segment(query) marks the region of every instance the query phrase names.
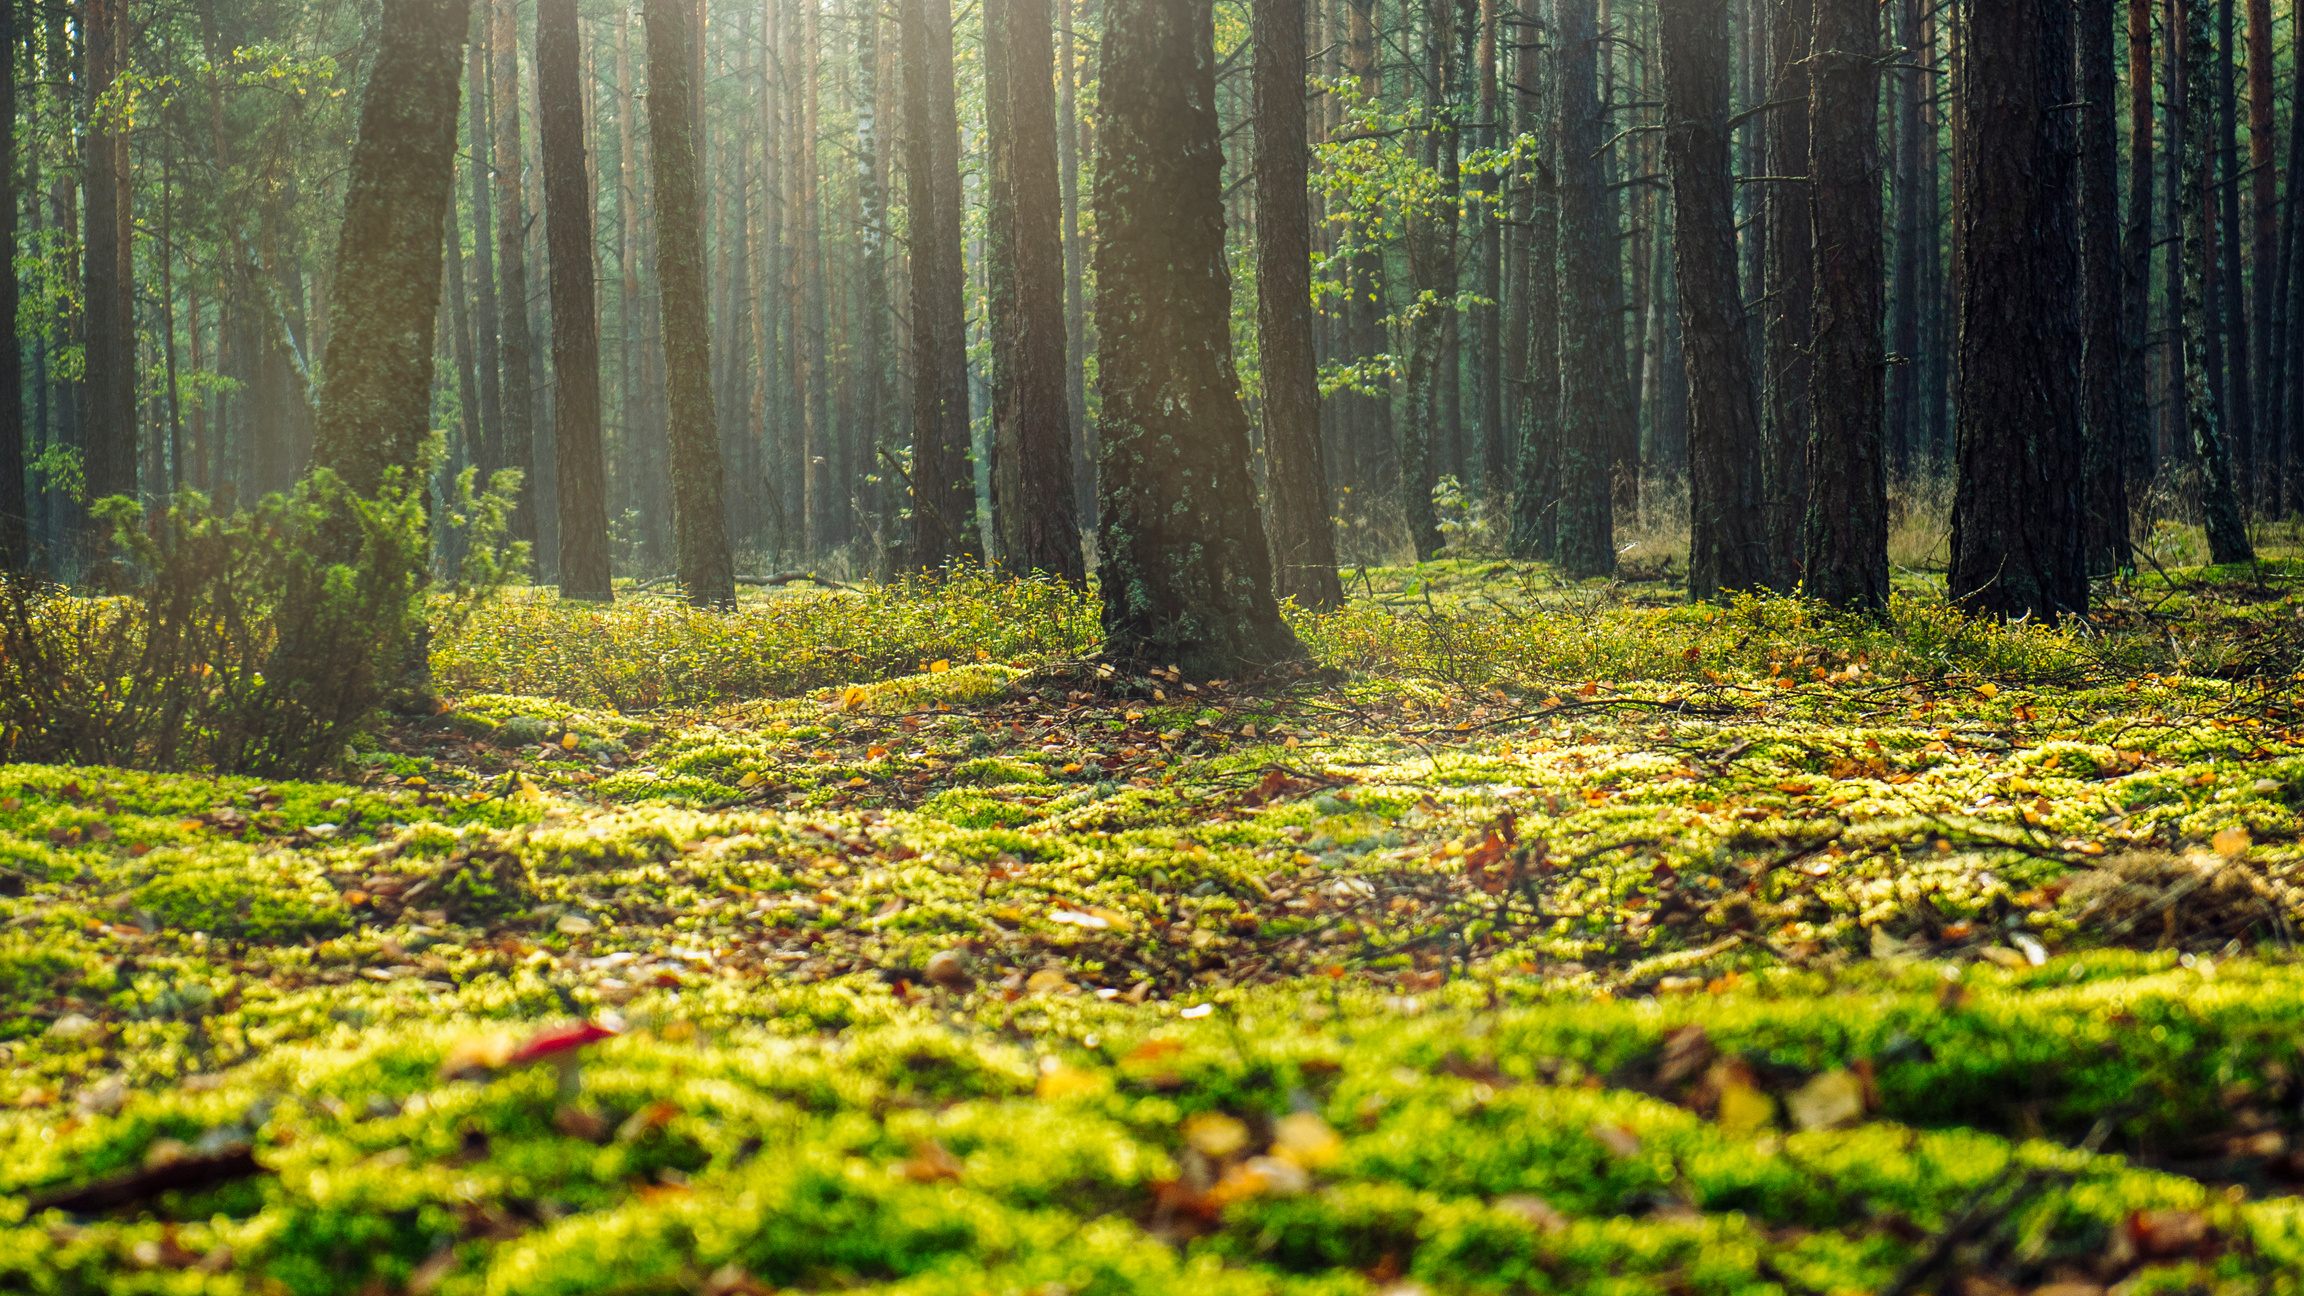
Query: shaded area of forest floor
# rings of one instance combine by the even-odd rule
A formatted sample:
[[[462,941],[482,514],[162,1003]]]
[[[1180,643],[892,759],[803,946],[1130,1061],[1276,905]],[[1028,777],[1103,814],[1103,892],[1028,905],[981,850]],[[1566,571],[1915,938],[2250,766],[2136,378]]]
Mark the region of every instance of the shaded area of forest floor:
[[[1966,622],[1921,592],[1868,621],[1773,597],[1687,608],[1661,583],[1570,589],[1525,565],[1459,562],[1351,573],[1352,606],[1297,623],[1324,668],[1219,682],[1099,661],[1090,604],[1040,585],[777,595],[727,618],[638,599],[606,611],[511,599],[435,656],[451,708],[390,729],[332,785],[21,766],[0,768],[0,1147],[0,1284],[56,1291],[733,1291],[888,1285],[907,1291],[1544,1291],[2159,1290],[2292,1290],[2304,1265],[2304,1156],[2292,1151],[2304,1089],[2303,845],[2304,564],[2162,573],[2107,593],[2095,625],[2059,631]],[[621,1032],[588,1045],[538,1035],[582,1016]]]

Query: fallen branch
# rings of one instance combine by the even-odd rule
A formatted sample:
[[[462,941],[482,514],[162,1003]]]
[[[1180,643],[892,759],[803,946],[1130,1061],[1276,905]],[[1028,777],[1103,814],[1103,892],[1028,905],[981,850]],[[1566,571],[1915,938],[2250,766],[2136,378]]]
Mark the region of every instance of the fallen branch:
[[[168,1191],[196,1190],[269,1172],[255,1160],[251,1149],[243,1144],[207,1156],[191,1157],[123,1174],[89,1184],[34,1197],[28,1203],[29,1215],[52,1209],[77,1214],[93,1214],[144,1201]]]

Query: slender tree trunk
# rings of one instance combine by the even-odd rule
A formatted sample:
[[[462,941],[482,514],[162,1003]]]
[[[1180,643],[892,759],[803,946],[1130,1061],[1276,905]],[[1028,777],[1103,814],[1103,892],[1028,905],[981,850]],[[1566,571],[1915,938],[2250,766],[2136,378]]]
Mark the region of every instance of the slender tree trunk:
[[[1306,0],[1254,0],[1252,40],[1254,44],[1256,239],[1259,341],[1263,380],[1262,417],[1275,595],[1313,609],[1333,609],[1344,601],[1335,556],[1327,471],[1321,438],[1317,364],[1313,348],[1312,235],[1308,197],[1308,153],[1305,105]]]
[[[2274,116],[2274,43],[2270,0],[2247,0],[2249,171],[2250,260],[2252,268],[2249,359],[2257,436],[2248,471],[2254,484],[2250,496],[2259,510],[2279,514],[2274,450],[2280,438],[2281,402],[2272,346],[2277,281],[2279,221]]]
[[[2166,106],[2166,207],[2162,224],[2176,244],[2167,258],[2163,292],[2168,341],[2162,349],[2162,387],[2157,404],[2162,416],[2158,435],[2168,452],[2163,459],[2186,465],[2193,464],[2193,441],[2190,429],[2190,352],[2186,321],[2197,313],[2187,310],[2185,283],[2191,262],[2186,247],[2186,210],[2198,206],[2198,185],[2193,183],[2191,201],[2185,200],[2190,155],[2199,133],[2189,114],[2188,40],[2186,7],[2182,0],[2166,0],[2164,15],[2163,101]]]
[[[1878,9],[1873,0],[1817,0],[1810,68],[1808,172],[1814,235],[1815,292],[1805,587],[1810,594],[1838,607],[1884,609],[1888,598],[1886,459],[1882,401],[1882,218],[1875,119],[1878,93]]]
[[[2183,175],[2178,194],[2182,228],[2184,272],[2181,304],[2184,358],[2186,419],[2192,453],[2201,475],[2202,509],[2213,562],[2222,563],[2250,561],[2253,555],[2234,488],[2226,440],[2211,384],[2218,367],[2211,293],[2214,287],[2215,227],[2212,142],[2191,110],[2213,106],[2211,77],[2215,55],[2208,38],[2208,0],[2182,0],[2185,126],[2181,134]]]
[[[84,148],[85,207],[81,445],[87,501],[137,493],[139,445],[136,399],[137,378],[128,140],[123,105],[110,100],[115,80],[128,70],[131,28],[123,0],[82,0],[82,37],[85,49],[88,131]],[[91,515],[81,539],[82,556],[89,559],[108,541]]]
[[[489,124],[489,97],[486,70],[486,2],[482,0],[478,10],[478,36],[469,42],[466,114],[469,134],[470,186],[476,290],[476,353],[480,391],[479,414],[484,448],[475,458],[484,482],[505,466],[501,393],[500,316],[495,268],[493,201],[490,180],[492,131]]]
[[[1473,373],[1476,437],[1479,459],[1476,484],[1483,496],[1498,496],[1509,488],[1510,461],[1502,353],[1503,269],[1502,214],[1496,207],[1498,172],[1484,168],[1476,178],[1475,231],[1478,269],[1473,291],[1480,299],[1471,312],[1474,329]],[[1498,58],[1499,0],[1480,0],[1478,12],[1477,109],[1474,119],[1474,143],[1481,149],[1493,149],[1500,139]]]
[[[2130,371],[2124,349],[2123,277],[2118,208],[2114,9],[2120,0],[2077,0],[2074,36],[2077,46],[2078,185],[2081,306],[2080,418],[2083,431],[2082,561],[2086,575],[2115,572],[2129,567],[2125,479],[2129,400],[2124,387]]]
[[[1613,225],[1607,216],[1600,159],[1605,117],[1596,82],[1599,42],[1592,0],[1558,0],[1557,150],[1559,299],[1557,352],[1561,383],[1558,433],[1560,452],[1557,560],[1571,580],[1611,575],[1615,568],[1611,459],[1627,420],[1618,258]]]
[[[2225,376],[2225,440],[2232,465],[2235,492],[2245,515],[2255,504],[2256,426],[2254,393],[2250,364],[2253,355],[2242,265],[2244,240],[2238,169],[2237,112],[2233,63],[2235,58],[2234,0],[2217,0],[2218,41],[2215,64],[2216,92],[2216,201],[2219,232],[2214,236],[2222,268],[2216,280],[2223,328],[2219,346],[2225,363],[2217,367]]]
[[[459,400],[463,460],[478,467],[483,452],[475,345],[472,329],[471,311],[463,265],[463,241],[453,193],[445,214],[445,290],[449,300],[452,346]],[[192,362],[195,369],[201,366],[195,325]]]
[[[703,204],[691,111],[694,104],[690,80],[694,68],[687,0],[647,0],[645,11],[649,80],[650,151],[654,174],[659,311],[666,363],[672,504],[679,580],[693,603],[706,607],[734,606],[734,567],[724,514],[723,469],[716,435],[717,421],[710,381],[703,231]]]
[[[985,54],[989,171],[988,237],[992,371],[992,495],[1002,563],[1014,573],[1040,572],[1083,588],[1087,578],[1075,511],[1065,373],[1062,248],[1049,0],[987,0]]]
[[[1358,222],[1352,236],[1360,247],[1348,264],[1354,310],[1351,352],[1357,363],[1368,364],[1382,357],[1386,361],[1376,374],[1366,375],[1352,399],[1356,472],[1348,487],[1359,495],[1359,515],[1365,519],[1376,500],[1389,498],[1397,485],[1399,471],[1394,423],[1393,374],[1386,320],[1390,313],[1384,251],[1376,230],[1365,220]],[[1380,52],[1380,0],[1344,0],[1350,8],[1349,24],[1354,75],[1364,103],[1375,101],[1383,92]]]
[[[531,382],[532,338],[529,325],[523,161],[518,86],[518,0],[490,0],[489,62],[492,85],[493,168],[492,185],[496,205],[497,267],[500,276],[499,343],[502,430],[500,467],[518,470],[523,478],[513,526],[514,537],[534,544],[539,532],[539,485],[536,472],[534,394]]]
[[[1249,456],[1249,429],[1228,342],[1230,284],[1224,251],[1222,159],[1215,99],[1212,3],[1208,0],[1108,0],[1099,68],[1100,130],[1095,189],[1101,463],[1100,581],[1106,653],[1119,659],[1168,664],[1194,678],[1232,678],[1304,656],[1271,594],[1270,555],[1259,516]]]
[[[890,309],[886,262],[886,209],[881,179],[882,142],[879,109],[880,18],[876,4],[865,3],[856,10],[856,187],[859,218],[859,324],[857,348],[861,466],[859,475],[887,476],[877,461],[878,453],[895,447],[884,426],[892,384],[889,366],[888,325]],[[884,525],[886,500],[877,494],[866,501],[874,528]]]
[[[575,0],[537,0],[536,71],[551,284],[555,462],[557,483],[560,593],[565,598],[604,601],[612,598],[606,495],[606,468],[602,434],[591,195],[584,165],[585,142]]]
[[[1813,0],[1760,0],[1767,8],[1772,65],[1767,101],[1778,106],[1765,113],[1766,172],[1779,177],[1763,186],[1765,292],[1761,295],[1764,379],[1762,466],[1767,530],[1771,554],[1769,578],[1773,587],[1787,591],[1799,583],[1805,562],[1804,533],[1808,484],[1807,455],[1813,422],[1810,401],[1815,300],[1815,267],[1809,193],[1808,55],[1813,39]]]
[[[1894,245],[1891,269],[1889,348],[1895,359],[1887,374],[1886,416],[1891,477],[1902,483],[1914,475],[1920,365],[1914,363],[1919,349],[1920,303],[1918,251],[1920,215],[1917,187],[1919,119],[1918,102],[1923,89],[1922,74],[1907,67],[1891,74],[1888,80],[1893,130],[1890,188],[1894,199]],[[1916,36],[1919,20],[1918,0],[1895,0],[1896,40],[1908,46]]]
[[[2283,492],[2276,510],[2283,515],[2304,508],[2304,267],[2304,149],[2304,95],[2304,76],[2292,76],[2287,187],[2280,261],[2281,304],[2285,330],[2275,348],[2282,402],[2277,423],[2285,448],[2276,458]],[[2304,51],[2304,5],[2291,4],[2291,50]]]
[[[350,162],[336,266],[342,294],[329,339],[314,445],[314,465],[331,469],[354,493],[371,498],[396,474],[403,489],[422,488],[413,476],[430,433],[432,380],[443,267],[443,225],[454,187],[459,62],[469,23],[469,0],[386,0],[376,61],[370,72]]]
[[[900,23],[904,52],[904,86],[911,285],[913,462],[910,470],[913,522],[912,563],[934,569],[978,551],[971,449],[957,121],[950,0],[901,0]]]
[[[2081,276],[2073,112],[2074,42],[2068,0],[1976,0],[1970,19],[1987,38],[1971,43],[1961,85],[1963,122],[1981,145],[1963,151],[1960,324],[1956,404],[1958,471],[1951,543],[1950,595],[1965,608],[2001,617],[2085,614],[2087,597],[2081,410],[2082,332],[2076,309]]]
[[[11,324],[7,337],[0,339],[0,573],[29,570],[33,562],[27,490],[22,347],[12,328],[18,316],[20,285],[12,254],[0,269],[0,320]],[[17,0],[0,0],[0,109],[0,125],[7,132],[0,142],[0,247],[15,249],[18,244],[19,198],[17,182]]]
[[[1524,296],[1527,302],[1527,383],[1520,425],[1512,524],[1506,552],[1517,559],[1551,558],[1557,553],[1559,508],[1561,500],[1560,465],[1561,418],[1559,193],[1553,161],[1559,133],[1554,127],[1556,81],[1544,71],[1558,61],[1524,54],[1519,92],[1536,146],[1526,175],[1530,193]]]
[[[1458,0],[1428,0],[1426,7],[1424,164],[1437,175],[1436,191],[1409,198],[1404,218],[1407,264],[1417,296],[1406,325],[1408,348],[1405,415],[1400,426],[1403,509],[1417,560],[1432,558],[1443,543],[1432,493],[1453,449],[1455,422],[1449,415],[1448,323],[1455,310],[1460,186],[1459,67],[1455,53]]]
[[[1764,586],[1769,568],[1760,471],[1759,404],[1739,272],[1729,145],[1729,0],[1661,0],[1658,16],[1664,102],[1664,157],[1671,186],[1673,264],[1689,393],[1688,422],[1691,528],[1689,595],[1698,601]]]
[[[1068,410],[1073,430],[1073,468],[1076,519],[1085,532],[1093,532],[1096,524],[1095,444],[1087,407],[1086,362],[1088,355],[1084,276],[1086,253],[1079,222],[1080,120],[1078,101],[1078,69],[1074,27],[1074,0],[1056,0],[1060,21],[1059,71],[1060,99],[1059,169],[1063,207],[1067,354],[1073,359],[1066,369]]]
[[[2129,190],[2125,236],[2122,248],[2122,454],[2127,477],[2146,482],[2155,469],[2152,430],[2150,302],[2155,249],[2155,212],[2158,166],[2154,156],[2153,31],[2151,0],[2127,0]],[[2127,538],[2129,519],[2125,514],[2118,520],[2121,541]]]

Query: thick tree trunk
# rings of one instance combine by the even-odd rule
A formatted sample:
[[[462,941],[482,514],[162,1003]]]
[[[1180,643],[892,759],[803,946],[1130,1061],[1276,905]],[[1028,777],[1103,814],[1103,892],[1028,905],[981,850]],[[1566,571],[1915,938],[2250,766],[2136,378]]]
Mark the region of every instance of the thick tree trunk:
[[[1805,561],[1806,592],[1838,607],[1884,609],[1888,598],[1886,459],[1882,401],[1882,217],[1875,118],[1878,93],[1878,6],[1871,0],[1817,0],[1810,67],[1808,171],[1814,241],[1815,295]]]
[[[1254,0],[1252,41],[1254,45],[1256,239],[1259,341],[1263,381],[1262,417],[1275,595],[1314,609],[1334,609],[1343,601],[1335,553],[1327,468],[1321,439],[1317,363],[1313,348],[1312,235],[1308,197],[1308,154],[1304,72],[1306,0]]]
[[[1084,589],[1087,576],[1075,509],[1068,402],[1065,395],[1066,343],[1064,328],[1061,200],[1058,183],[1050,0],[987,0],[985,57],[990,182],[988,222],[993,402],[993,512],[1004,566],[1016,573],[1042,572]]]
[[[1664,104],[1664,155],[1672,194],[1673,262],[1688,388],[1688,446],[1691,520],[1689,595],[1698,601],[1764,586],[1769,566],[1761,488],[1759,407],[1744,302],[1739,283],[1733,188],[1729,157],[1728,0],[1662,0],[1658,12]]]
[[[2181,308],[2186,423],[2192,455],[2201,475],[2201,508],[2214,563],[2246,562],[2254,556],[2233,486],[2228,446],[2212,384],[2219,364],[2211,292],[2215,286],[2213,144],[2200,119],[2213,106],[2211,74],[2215,55],[2208,38],[2207,0],[2181,0],[2183,40],[2184,129],[2179,133],[2183,174],[2177,196],[2181,218],[2183,273]]]
[[[2249,470],[2254,484],[2251,496],[2259,510],[2277,517],[2278,493],[2275,449],[2279,442],[2282,405],[2272,346],[2277,281],[2279,220],[2274,118],[2274,44],[2270,0],[2246,0],[2248,75],[2250,261],[2253,269],[2250,304],[2250,361],[2257,442]]]
[[[2222,327],[2220,343],[2223,362],[2218,368],[2225,376],[2224,424],[2236,495],[2244,511],[2254,508],[2257,424],[2250,362],[2253,354],[2242,264],[2243,241],[2237,143],[2237,106],[2233,66],[2235,57],[2234,0],[2217,0],[2218,39],[2215,67],[2217,199],[2219,232],[2215,236],[2221,267],[2217,280]]]
[[[1194,678],[1231,678],[1304,655],[1272,597],[1270,563],[1249,462],[1249,430],[1228,340],[1229,275],[1226,269],[1211,0],[1109,0],[1099,67],[1100,126],[1095,191],[1101,466],[1100,584],[1106,652],[1115,658],[1171,665]]]
[[[2275,510],[2282,515],[2304,508],[2304,419],[2304,265],[2304,164],[2304,131],[2295,127],[2304,124],[2304,76],[2294,76],[2291,98],[2287,188],[2280,261],[2280,306],[2285,328],[2275,349],[2281,399],[2277,424],[2284,444],[2276,459],[2281,492]],[[2304,5],[2291,5],[2291,49],[2304,51]]]
[[[469,21],[469,0],[386,0],[376,62],[370,72],[350,163],[336,260],[338,295],[328,346],[314,447],[315,465],[331,469],[352,491],[372,498],[395,473],[407,490],[429,434],[435,334],[443,271],[443,226],[454,186],[459,63]]]
[[[1767,173],[1780,177],[1763,186],[1765,292],[1761,294],[1764,388],[1762,462],[1765,522],[1770,548],[1769,583],[1784,591],[1797,586],[1805,563],[1804,534],[1808,482],[1807,457],[1813,419],[1810,404],[1815,298],[1815,267],[1809,194],[1808,56],[1813,38],[1813,0],[1759,0],[1767,6],[1772,68],[1767,100],[1777,106],[1765,113]]]
[[[82,20],[88,129],[84,150],[84,198],[83,369],[80,428],[86,501],[136,493],[139,443],[135,397],[137,381],[129,162],[125,105],[112,101],[115,80],[127,71],[131,32],[125,0],[83,0]],[[81,539],[82,557],[89,558],[108,541],[91,517]]]
[[[703,206],[691,112],[692,49],[686,0],[647,0],[645,11],[649,80],[649,132],[654,176],[659,312],[665,354],[672,506],[679,579],[692,603],[710,607],[733,606],[735,599],[733,563],[724,514],[723,468],[716,436],[717,421],[711,388],[703,240]]]
[[[517,0],[489,0],[492,149],[493,159],[492,188],[496,205],[497,267],[500,278],[499,317],[502,429],[499,467],[518,470],[523,478],[512,530],[515,538],[535,543],[539,529],[539,488],[535,459],[534,393],[531,380],[532,338],[529,325],[525,201],[521,172],[523,163],[518,86]]]
[[[2129,189],[2125,236],[2122,248],[2122,452],[2126,476],[2138,481],[2148,480],[2154,470],[2150,371],[2151,365],[2150,311],[2152,271],[2155,260],[2155,209],[2158,169],[2154,154],[2153,29],[2151,0],[2126,0],[2127,15]],[[2121,535],[2125,538],[2130,519],[2120,518]]]
[[[1961,87],[1963,121],[1979,146],[1963,149],[1959,356],[1955,409],[1958,463],[1948,592],[1975,613],[2049,619],[2086,612],[2088,587],[2082,528],[2081,331],[2077,311],[2081,248],[2075,225],[2076,175],[2072,102],[2074,58],[2072,15],[2068,0],[1978,0],[1970,19],[1983,37],[1970,44]]]
[[[27,491],[22,347],[11,329],[8,337],[0,340],[0,572],[28,570],[33,560]],[[0,247],[16,248],[18,227],[16,58],[18,49],[15,0],[0,0],[0,53],[5,55],[7,75],[0,77],[0,124],[7,131],[0,143]],[[12,255],[6,265],[0,265],[0,320],[14,322],[18,316],[20,285]]]
[[[1600,159],[1605,115],[1597,90],[1599,43],[1592,0],[1558,0],[1557,143],[1559,307],[1556,318],[1559,371],[1557,561],[1571,579],[1611,575],[1615,569],[1611,460],[1629,422],[1616,231],[1607,216]]]
[[[560,593],[565,598],[606,601],[612,598],[607,523],[605,456],[602,431],[591,192],[584,164],[585,142],[575,0],[537,0],[536,69],[551,284],[555,459],[558,511]]]
[[[1901,483],[1915,476],[1917,455],[1915,448],[1921,366],[1916,363],[1920,332],[1919,244],[1921,219],[1917,193],[1919,103],[1924,87],[1922,73],[1906,67],[1891,74],[1887,82],[1893,126],[1890,187],[1894,201],[1894,253],[1891,265],[1889,348],[1896,360],[1887,374],[1886,420],[1891,474]],[[1919,19],[1918,0],[1894,0],[1895,39],[1909,47],[1916,36]]]
[[[2082,519],[2083,564],[2088,575],[2115,572],[2130,566],[2125,482],[2129,400],[2125,385],[2129,375],[2123,325],[2124,272],[2120,244],[2113,16],[2118,0],[2077,0],[2074,36],[2077,44],[2079,147],[2078,182],[2082,352],[2080,374],[2081,423],[2084,437]]]
[[[949,0],[902,0],[900,22],[904,56],[904,102],[911,286],[912,376],[911,413],[913,460],[911,469],[912,565],[933,569],[974,554],[978,548],[970,437],[957,120],[953,74],[953,41]]]

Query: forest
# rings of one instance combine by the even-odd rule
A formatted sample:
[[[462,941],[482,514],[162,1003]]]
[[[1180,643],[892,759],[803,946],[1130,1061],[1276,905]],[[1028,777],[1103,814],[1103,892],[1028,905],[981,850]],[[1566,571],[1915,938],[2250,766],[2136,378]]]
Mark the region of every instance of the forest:
[[[1854,1296],[2304,1296],[2304,3],[2260,0],[6,0],[0,362],[0,1291],[55,1296]]]

